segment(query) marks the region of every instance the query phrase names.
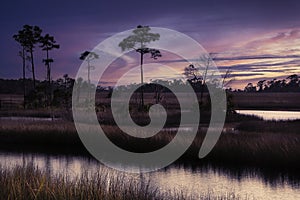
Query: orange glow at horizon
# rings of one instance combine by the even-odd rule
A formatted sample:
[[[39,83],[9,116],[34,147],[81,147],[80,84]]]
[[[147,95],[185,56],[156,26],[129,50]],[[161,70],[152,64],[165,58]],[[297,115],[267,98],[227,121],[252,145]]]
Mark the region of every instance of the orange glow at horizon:
[[[228,85],[234,89],[243,89],[247,83],[252,82],[254,85],[259,80],[278,78],[282,79],[292,74],[300,74],[300,45],[300,31],[293,29],[290,30],[280,30],[270,33],[255,35],[247,40],[240,41],[236,38],[237,41],[230,46],[227,47],[228,50],[218,52],[214,58],[216,64],[219,68],[221,74],[225,74],[226,70],[230,70],[232,82]],[[185,67],[191,64],[183,60],[179,57],[171,54],[167,54],[164,52],[162,57],[155,60],[149,58],[149,55],[145,55],[145,64],[150,63],[158,63],[170,66],[178,71],[178,75],[159,68],[145,69],[144,77],[145,83],[157,79],[167,80],[178,79],[183,76],[177,76],[182,74]],[[139,66],[139,56],[134,52],[127,55],[130,59],[129,59],[121,64],[117,62],[112,64],[113,69],[107,71],[100,81],[114,82],[130,69],[136,66]],[[128,81],[128,84],[133,83],[140,83],[140,75],[138,72],[136,76],[132,76]]]

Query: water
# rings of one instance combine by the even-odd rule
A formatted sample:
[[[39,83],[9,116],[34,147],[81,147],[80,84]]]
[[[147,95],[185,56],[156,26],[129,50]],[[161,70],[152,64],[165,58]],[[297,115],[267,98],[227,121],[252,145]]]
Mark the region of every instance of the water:
[[[171,166],[166,169],[144,174],[145,177],[150,180],[150,187],[158,187],[163,191],[183,191],[184,193],[196,196],[199,194],[207,194],[207,192],[212,192],[215,194],[226,194],[233,192],[237,194],[243,199],[262,199],[266,200],[270,199],[274,200],[279,199],[297,200],[300,199],[300,188],[299,181],[290,181],[284,176],[280,175],[276,178],[270,180],[254,170],[244,170],[238,171],[234,170],[231,172],[210,166],[194,168],[188,167]],[[4,168],[11,168],[16,165],[26,165],[26,163],[32,163],[42,169],[46,170],[55,175],[61,173],[67,175],[72,178],[87,172],[92,174],[102,169],[108,170],[112,174],[116,174],[116,171],[106,167],[93,159],[84,157],[60,156],[53,156],[37,154],[29,154],[0,152],[0,165]],[[138,179],[141,177],[137,174],[126,174],[129,178]]]
[[[54,121],[61,120],[60,118],[42,117],[24,117],[13,116],[9,117],[0,117],[0,120],[7,120],[20,121],[18,120],[27,121]]]
[[[265,120],[291,120],[300,119],[300,111],[278,111],[260,110],[236,110],[238,114],[252,115],[256,116],[261,117]]]

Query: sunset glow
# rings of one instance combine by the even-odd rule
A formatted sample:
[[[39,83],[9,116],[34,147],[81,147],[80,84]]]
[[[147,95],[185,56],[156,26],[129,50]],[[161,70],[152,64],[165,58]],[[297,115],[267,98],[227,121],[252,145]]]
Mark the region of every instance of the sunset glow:
[[[230,87],[235,88],[242,88],[249,82],[255,83],[261,79],[285,78],[290,75],[300,73],[300,32],[299,11],[294,1],[270,4],[257,1],[245,2],[233,1],[229,4],[222,2],[213,6],[208,3],[199,4],[196,0],[185,4],[175,1],[171,6],[166,2],[160,2],[158,7],[154,8],[149,4],[148,9],[141,12],[138,5],[134,3],[130,6],[111,3],[100,3],[92,2],[90,6],[75,3],[71,6],[56,2],[50,5],[56,11],[55,15],[47,11],[43,13],[43,17],[38,17],[37,13],[27,10],[35,7],[28,5],[43,6],[34,1],[15,9],[16,16],[7,13],[13,5],[9,5],[1,7],[2,24],[6,24],[6,28],[0,33],[4,43],[1,47],[1,78],[21,78],[21,61],[16,55],[20,47],[12,40],[12,35],[24,24],[36,24],[42,27],[47,31],[56,35],[56,39],[61,45],[61,50],[51,52],[54,59],[53,68],[53,79],[60,78],[65,72],[74,77],[81,63],[78,57],[83,50],[91,50],[102,41],[118,32],[134,28],[140,23],[154,27],[170,28],[188,35],[200,43],[209,53],[213,53],[215,61],[221,72],[230,70],[232,81]],[[119,76],[129,68],[138,65],[138,56],[132,53],[125,58],[125,62],[116,63],[109,73],[103,78],[105,83],[112,83],[114,78]],[[181,72],[189,63],[176,62],[176,58],[165,54],[155,62],[167,63]],[[173,74],[164,74],[158,69],[145,74],[146,81],[156,79],[174,79]],[[45,69],[42,63],[42,52],[36,51],[37,75],[39,79],[45,79]],[[81,12],[82,7],[88,7],[89,13]],[[125,8],[138,11],[136,12],[129,12]],[[130,82],[138,82],[138,78]],[[25,13],[23,7],[28,8]],[[111,11],[116,14],[110,16]],[[183,45],[174,43],[174,46]]]

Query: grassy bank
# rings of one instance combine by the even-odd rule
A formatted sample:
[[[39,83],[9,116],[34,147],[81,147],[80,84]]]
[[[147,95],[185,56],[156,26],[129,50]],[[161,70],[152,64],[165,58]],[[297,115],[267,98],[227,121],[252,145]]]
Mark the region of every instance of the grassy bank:
[[[235,127],[241,129],[229,131],[223,133],[213,150],[204,160],[204,161],[218,162],[222,164],[228,164],[254,166],[262,166],[279,167],[296,168],[300,168],[300,135],[297,131],[300,126],[300,121],[288,122],[268,122],[258,121],[258,126],[250,125],[243,125],[243,123],[252,123],[245,120]],[[3,150],[13,150],[20,149],[21,151],[28,150],[35,152],[65,153],[80,154],[88,154],[80,141],[73,123],[65,121],[44,122],[12,121],[1,121],[0,130],[0,148]],[[177,133],[174,131],[163,131],[150,138],[136,138],[123,133],[117,126],[101,126],[112,142],[124,149],[134,152],[147,152],[156,150],[161,148],[170,142]],[[205,126],[198,130],[198,134],[193,143],[180,160],[202,162],[203,160],[199,160],[197,156],[204,137],[206,135]],[[250,126],[251,131],[245,129]],[[291,130],[287,129],[291,124]],[[183,143],[185,142],[183,137]]]
[[[241,92],[233,92],[229,94],[233,95],[232,96],[233,106],[234,104],[235,109],[253,109],[260,110],[258,109],[267,110],[300,110],[299,100],[300,96],[300,92],[282,92],[272,93],[266,92],[268,93],[260,92],[253,93]]]
[[[149,181],[144,182],[136,179],[126,177],[123,173],[110,174],[108,171],[102,170],[90,176],[86,174],[71,179],[65,175],[51,175],[31,165],[25,166],[16,166],[11,169],[6,169],[0,168],[0,199],[17,199],[21,200],[36,199],[36,200],[40,199],[44,200],[51,199],[94,199],[117,200],[138,200],[155,199],[159,200],[162,199],[166,200],[170,199],[174,200],[195,199],[201,199],[205,200],[216,199],[229,200],[241,199],[238,195],[232,192],[221,194],[211,191],[189,195],[185,194],[185,191],[177,191],[161,192],[159,188],[151,186]]]
[[[240,165],[255,166],[260,167],[258,166],[277,168],[285,167],[284,168],[296,169],[300,167],[300,135],[297,133],[284,133],[262,132],[242,132],[238,134],[223,134],[215,147],[206,159],[207,160],[212,161],[223,164],[229,164],[238,166]]]
[[[47,153],[65,153],[69,152],[78,153],[84,153],[85,150],[80,140],[73,123],[68,121],[47,121],[13,120],[0,120],[0,149],[5,150],[18,150],[22,151],[27,150],[39,152],[39,151]]]

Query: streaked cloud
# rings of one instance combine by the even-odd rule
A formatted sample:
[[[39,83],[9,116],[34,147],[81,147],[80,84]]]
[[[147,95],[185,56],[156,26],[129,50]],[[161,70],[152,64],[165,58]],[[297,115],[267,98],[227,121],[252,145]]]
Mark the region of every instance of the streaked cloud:
[[[61,46],[60,50],[50,52],[54,59],[53,68],[53,79],[60,77],[66,73],[74,77],[82,62],[78,58],[81,52],[90,50],[106,38],[118,32],[133,28],[140,24],[174,29],[189,35],[205,47],[207,51],[216,53],[214,59],[223,74],[228,68],[235,79],[232,83],[232,87],[241,87],[242,82],[255,81],[261,78],[283,77],[293,73],[300,73],[300,14],[299,10],[300,4],[298,0],[277,1],[271,2],[258,0],[246,1],[235,0],[221,1],[200,1],[196,0],[186,1],[175,0],[157,1],[156,0],[143,2],[143,9],[140,8],[140,1],[134,0],[123,4],[116,1],[99,1],[93,0],[88,3],[77,1],[69,2],[56,0],[43,2],[35,0],[23,2],[11,0],[2,5],[0,9],[0,22],[3,28],[0,34],[1,41],[0,52],[1,78],[19,78],[21,74],[21,60],[17,56],[19,47],[11,37],[25,24],[39,25],[44,31],[53,35]],[[105,75],[105,83],[113,83],[116,78],[121,76],[127,71],[138,64],[136,55],[130,54],[125,56],[117,62],[113,63]],[[189,64],[180,58],[165,55],[158,63],[172,66],[180,72]],[[45,68],[42,61],[44,54],[36,52],[37,75],[39,79],[45,79]],[[160,70],[153,70],[148,72],[149,78],[169,78],[175,75],[171,73],[162,75]]]

